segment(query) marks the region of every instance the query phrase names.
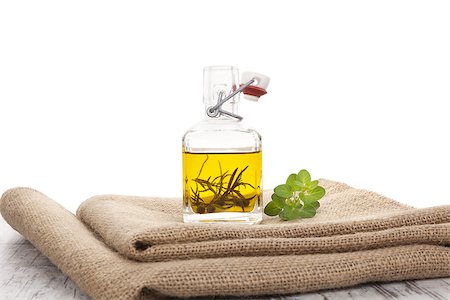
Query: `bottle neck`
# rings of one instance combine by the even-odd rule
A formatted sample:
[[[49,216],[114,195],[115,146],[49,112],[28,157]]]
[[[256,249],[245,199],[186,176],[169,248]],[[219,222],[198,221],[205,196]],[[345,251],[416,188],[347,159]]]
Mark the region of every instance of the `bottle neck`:
[[[222,99],[234,91],[235,91],[239,84],[239,73],[236,67],[228,66],[213,66],[211,67],[205,67],[204,72],[204,86],[203,101],[205,105],[205,114],[208,119],[233,119],[235,118],[222,114],[216,117],[211,117],[206,113],[208,108],[214,106]],[[237,114],[237,109],[239,98],[239,94],[225,102],[219,109],[235,114]]]

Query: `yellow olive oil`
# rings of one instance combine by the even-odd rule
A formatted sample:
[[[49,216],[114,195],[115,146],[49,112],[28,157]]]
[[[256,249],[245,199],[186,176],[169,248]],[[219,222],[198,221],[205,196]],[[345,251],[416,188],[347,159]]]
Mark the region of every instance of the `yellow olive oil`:
[[[261,199],[262,153],[260,152],[242,153],[195,153],[183,152],[183,175],[184,207],[191,210],[195,213],[201,214],[223,212],[251,212],[254,208],[256,203],[259,206]]]

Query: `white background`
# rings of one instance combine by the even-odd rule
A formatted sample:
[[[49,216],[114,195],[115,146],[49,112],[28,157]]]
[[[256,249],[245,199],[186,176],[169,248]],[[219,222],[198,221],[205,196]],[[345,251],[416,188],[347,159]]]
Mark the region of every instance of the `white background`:
[[[450,84],[450,1],[191,1],[4,1],[0,2],[0,192],[14,186],[30,186],[42,191],[71,210],[90,195],[106,193],[171,196],[181,196],[181,137],[185,130],[203,117],[202,90],[202,68],[207,65],[228,64],[269,75],[272,79],[268,94],[258,104],[241,100],[240,111],[246,121],[263,135],[264,187],[270,188],[284,181],[288,174],[307,167],[314,177],[322,177],[346,182],[357,187],[371,189],[403,202],[420,207],[450,203],[449,174],[450,166],[449,119]]]

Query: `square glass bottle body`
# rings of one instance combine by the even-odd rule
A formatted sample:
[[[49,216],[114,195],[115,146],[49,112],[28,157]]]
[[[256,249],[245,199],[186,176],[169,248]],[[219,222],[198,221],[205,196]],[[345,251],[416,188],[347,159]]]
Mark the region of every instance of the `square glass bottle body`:
[[[184,222],[231,222],[253,224],[260,222],[262,218],[262,156],[260,135],[254,130],[246,128],[241,121],[226,119],[206,120],[195,126],[184,135],[183,142],[183,198]]]

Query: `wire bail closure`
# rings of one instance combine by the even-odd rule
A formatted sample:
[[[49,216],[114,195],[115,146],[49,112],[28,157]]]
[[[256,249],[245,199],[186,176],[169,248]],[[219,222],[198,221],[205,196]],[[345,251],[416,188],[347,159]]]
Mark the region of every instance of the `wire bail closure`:
[[[218,101],[216,105],[208,107],[206,112],[209,117],[216,117],[222,115],[226,115],[242,121],[243,117],[233,113],[226,111],[221,108],[224,103],[231,99],[238,94],[255,82],[256,78],[253,78],[247,82],[246,83],[241,85],[240,87],[224,98],[224,93],[225,92],[221,91],[218,96]]]

